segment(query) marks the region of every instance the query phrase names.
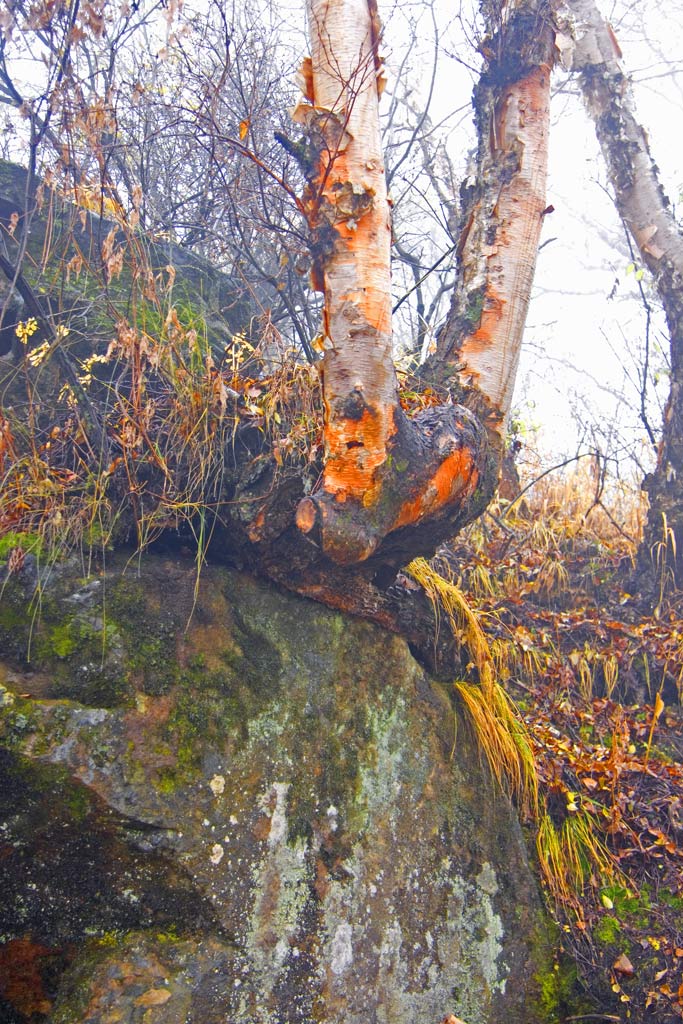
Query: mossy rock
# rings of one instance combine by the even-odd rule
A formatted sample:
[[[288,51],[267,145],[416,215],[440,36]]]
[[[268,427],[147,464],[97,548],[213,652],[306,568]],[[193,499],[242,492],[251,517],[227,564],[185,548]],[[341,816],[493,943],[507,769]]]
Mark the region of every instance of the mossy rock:
[[[99,1008],[88,1020],[104,1022],[109,1011],[106,979],[127,971],[134,955],[146,980],[125,990],[117,1011],[134,1014],[137,1000],[148,991],[150,1021],[223,1020],[244,1024],[279,1019],[306,1024],[413,1024],[454,1014],[470,1024],[552,1024],[567,1004],[569,988],[554,971],[556,938],[547,924],[515,813],[487,773],[465,725],[457,722],[449,690],[426,676],[402,640],[362,621],[355,621],[220,567],[205,566],[198,582],[194,561],[148,554],[133,572],[122,555],[104,573],[85,580],[74,562],[41,576],[41,616],[33,620],[31,660],[17,656],[5,673],[6,705],[0,708],[12,757],[37,758],[75,780],[115,822],[118,835],[134,852],[160,856],[180,888],[200,909],[192,922],[181,908],[160,927],[157,915],[118,940],[126,925],[105,909],[114,897],[104,894],[102,912],[73,942],[73,959],[55,998],[55,1021],[77,1019],[84,1001]],[[97,706],[79,674],[84,654],[82,623],[96,624],[117,694]],[[13,615],[30,614],[30,587],[19,575],[11,580]],[[210,965],[221,962],[221,989],[209,985]],[[93,937],[115,934],[110,949],[92,948]],[[168,982],[146,976],[151,963]]]

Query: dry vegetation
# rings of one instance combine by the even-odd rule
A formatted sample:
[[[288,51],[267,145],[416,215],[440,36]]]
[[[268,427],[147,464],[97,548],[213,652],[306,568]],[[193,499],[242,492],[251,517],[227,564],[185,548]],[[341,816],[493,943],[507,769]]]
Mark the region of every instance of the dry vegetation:
[[[683,1018],[683,748],[680,705],[683,697],[683,630],[676,598],[668,595],[667,566],[653,549],[661,590],[653,612],[637,593],[636,553],[645,514],[641,493],[606,477],[598,460],[585,460],[540,478],[513,503],[501,501],[430,562],[418,558],[407,570],[433,600],[439,629],[451,628],[462,642],[461,665],[454,667],[455,693],[497,778],[516,798],[535,845],[548,900],[563,931],[563,944],[579,967],[580,978],[609,1019],[677,1020]],[[220,364],[196,327],[186,325],[172,306],[161,321],[159,334],[122,328],[104,359],[81,364],[79,385],[109,411],[99,424],[106,433],[106,460],[92,442],[92,424],[68,390],[47,419],[42,408],[32,417],[32,401],[52,352],[28,346],[15,374],[23,378],[29,414],[23,436],[16,437],[7,418],[0,420],[0,541],[11,572],[19,571],[29,551],[49,560],[76,546],[91,555],[110,543],[124,514],[134,525],[141,548],[161,532],[184,525],[195,535],[202,558],[220,492],[222,454],[245,425],[264,439],[280,468],[292,461],[316,471],[320,440],[316,370],[273,359],[276,339],[236,338]],[[404,404],[417,409],[435,400],[431,393],[422,394],[406,380]]]

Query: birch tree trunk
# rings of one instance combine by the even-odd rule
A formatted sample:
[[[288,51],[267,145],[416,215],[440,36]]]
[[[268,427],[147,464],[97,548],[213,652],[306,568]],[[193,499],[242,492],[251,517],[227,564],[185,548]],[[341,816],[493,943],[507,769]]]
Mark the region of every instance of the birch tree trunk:
[[[390,533],[404,540],[406,531],[425,530],[426,520],[452,533],[481,512],[494,492],[533,273],[544,199],[552,38],[545,2],[519,3],[492,43],[485,84],[480,88],[479,116],[486,108],[486,124],[480,123],[478,179],[461,250],[461,294],[478,308],[463,339],[462,316],[453,316],[446,349],[434,366],[457,363],[457,401],[471,391],[466,407],[449,404],[408,419],[401,408],[392,358],[390,279],[390,217],[380,139],[378,101],[381,66],[378,51],[380,28],[374,0],[307,0],[312,57],[303,66],[304,98],[294,117],[305,126],[310,169],[304,203],[313,238],[314,285],[325,293],[323,383],[325,411],[325,464],[320,489],[298,505],[297,524],[335,562],[345,564],[369,559]]]
[[[479,147],[464,190],[458,250],[458,273],[452,305],[430,372],[447,385],[485,422],[495,447],[502,449],[522,342],[545,207],[549,126],[550,78],[555,55],[551,5],[537,0],[504,7],[502,16],[494,4],[489,15],[489,37],[480,48],[488,62],[474,95]]]
[[[649,149],[647,135],[637,120],[631,84],[621,62],[621,52],[612,30],[592,0],[569,0],[566,9],[570,16],[559,21],[559,40],[567,66],[579,73],[579,81],[602,150],[617,209],[651,275],[665,312],[670,337],[671,359],[670,392],[665,412],[656,470],[644,483],[651,502],[641,556],[642,565],[657,570],[662,584],[670,572],[677,587],[683,586],[683,239],[675,221]]]

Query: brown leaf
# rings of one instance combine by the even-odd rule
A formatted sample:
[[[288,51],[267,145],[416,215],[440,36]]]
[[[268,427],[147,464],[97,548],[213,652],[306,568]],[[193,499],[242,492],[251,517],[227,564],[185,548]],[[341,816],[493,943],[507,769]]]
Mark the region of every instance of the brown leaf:
[[[628,957],[623,952],[617,959],[613,965],[613,969],[615,972],[623,975],[629,977],[633,976],[635,972],[632,964]]]

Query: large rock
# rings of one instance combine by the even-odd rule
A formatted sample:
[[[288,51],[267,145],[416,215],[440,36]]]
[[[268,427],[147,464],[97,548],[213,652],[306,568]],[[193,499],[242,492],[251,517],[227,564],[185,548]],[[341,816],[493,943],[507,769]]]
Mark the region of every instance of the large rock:
[[[554,1019],[548,1005],[549,952],[547,930],[515,814],[487,774],[465,726],[457,721],[447,690],[429,679],[399,638],[217,567],[204,567],[198,579],[193,562],[146,555],[141,562],[89,578],[71,564],[41,574],[30,558],[6,583],[0,613],[4,798],[5,824],[0,855],[4,990],[8,1019],[95,1022],[275,1024],[436,1024],[451,1012],[470,1024],[531,1024]]]

